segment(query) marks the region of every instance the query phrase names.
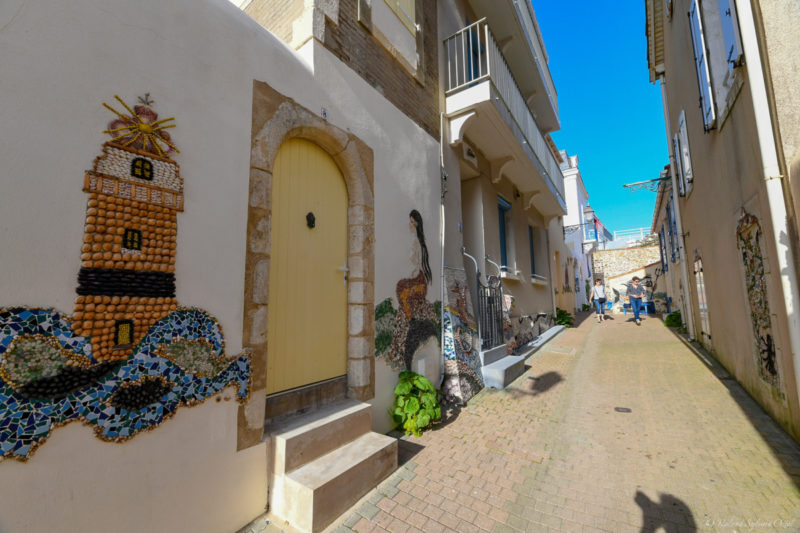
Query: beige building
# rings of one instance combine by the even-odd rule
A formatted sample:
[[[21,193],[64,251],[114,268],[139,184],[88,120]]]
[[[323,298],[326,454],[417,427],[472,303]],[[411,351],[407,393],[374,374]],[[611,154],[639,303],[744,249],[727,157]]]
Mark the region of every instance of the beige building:
[[[676,266],[687,269],[671,281],[673,291],[682,289],[689,334],[697,338],[786,430],[800,440],[800,401],[798,397],[800,350],[800,325],[797,268],[798,254],[797,197],[800,180],[800,91],[795,81],[800,49],[792,34],[800,19],[800,5],[793,1],[705,0],[646,1],[649,79],[661,84],[671,162],[672,207],[676,220]],[[656,213],[656,222],[667,219]]]
[[[549,71],[547,54],[532,6],[527,2],[475,0],[446,0],[438,3],[439,32],[445,44],[440,60],[441,105],[444,125],[442,145],[446,190],[444,198],[445,243],[446,292],[452,293],[452,283],[468,287],[474,302],[481,347],[472,355],[456,352],[456,365],[467,361],[484,384],[501,388],[522,372],[524,356],[518,351],[548,329],[554,310],[554,292],[568,255],[559,219],[566,213],[563,176],[559,167],[559,156],[547,133],[559,129],[557,94]],[[572,311],[574,298],[571,293],[563,307]],[[465,328],[459,317],[453,316],[455,327]]]

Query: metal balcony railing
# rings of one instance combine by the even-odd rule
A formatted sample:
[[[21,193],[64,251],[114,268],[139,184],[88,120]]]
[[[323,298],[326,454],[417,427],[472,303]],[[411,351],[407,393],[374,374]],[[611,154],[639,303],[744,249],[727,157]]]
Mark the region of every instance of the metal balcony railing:
[[[446,95],[450,95],[486,80],[491,82],[497,94],[522,134],[548,179],[558,193],[562,204],[564,197],[563,175],[560,168],[523,97],[517,83],[484,18],[451,35],[444,42],[447,53],[447,82]]]

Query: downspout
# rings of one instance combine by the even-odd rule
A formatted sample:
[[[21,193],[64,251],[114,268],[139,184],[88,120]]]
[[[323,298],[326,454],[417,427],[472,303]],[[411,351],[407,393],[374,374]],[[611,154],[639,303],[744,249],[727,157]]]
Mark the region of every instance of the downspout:
[[[688,328],[689,340],[696,339],[692,305],[690,297],[691,293],[688,274],[688,255],[686,251],[679,200],[676,170],[676,156],[672,141],[670,117],[666,89],[666,77],[662,72],[659,76],[661,88],[664,117],[670,163],[670,171],[672,187],[672,201],[674,213],[676,218],[677,236],[679,247],[679,256],[684,257],[681,261],[681,274],[683,282],[683,299],[686,315],[684,322]]]
[[[789,234],[787,212],[779,161],[772,125],[772,120],[759,50],[759,45],[751,2],[739,0],[736,5],[739,16],[740,34],[744,50],[746,70],[752,94],[756,127],[763,168],[763,177],[766,189],[775,246],[783,296],[783,305],[786,313],[797,395],[800,396],[800,313],[796,307],[800,302],[796,269]]]
[[[441,329],[440,338],[442,339],[441,350],[441,357],[439,389],[444,382],[445,372],[444,337],[445,313],[445,277],[444,273],[445,261],[445,198],[447,190],[447,176],[444,165],[444,113],[440,112],[440,143],[439,147],[440,165],[440,244],[441,258],[440,281],[440,321]]]

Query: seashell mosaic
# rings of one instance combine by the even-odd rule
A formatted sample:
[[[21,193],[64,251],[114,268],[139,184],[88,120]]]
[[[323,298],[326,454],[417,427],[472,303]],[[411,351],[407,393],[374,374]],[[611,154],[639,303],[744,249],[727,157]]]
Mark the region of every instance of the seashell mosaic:
[[[120,442],[159,425],[182,405],[195,405],[233,385],[240,403],[248,399],[252,366],[248,353],[226,358],[222,331],[217,321],[204,310],[178,307],[175,291],[177,213],[183,210],[183,183],[177,164],[168,157],[177,150],[164,129],[173,127],[172,118],[159,120],[148,94],[132,109],[116,96],[129,115],[103,104],[118,116],[105,132],[113,136],[84,179],[83,187],[88,197],[75,309],[70,317],[53,309],[18,307],[0,308],[0,459],[11,458],[24,461],[48,438],[54,428],[78,419],[93,427],[99,439]]]

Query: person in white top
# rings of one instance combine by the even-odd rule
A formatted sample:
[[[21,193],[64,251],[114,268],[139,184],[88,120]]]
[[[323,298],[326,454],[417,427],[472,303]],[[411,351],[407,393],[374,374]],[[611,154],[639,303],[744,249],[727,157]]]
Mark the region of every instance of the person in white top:
[[[604,286],[601,279],[595,279],[595,284],[591,292],[590,300],[594,302],[596,316],[599,323],[605,319],[605,304],[607,299]]]

